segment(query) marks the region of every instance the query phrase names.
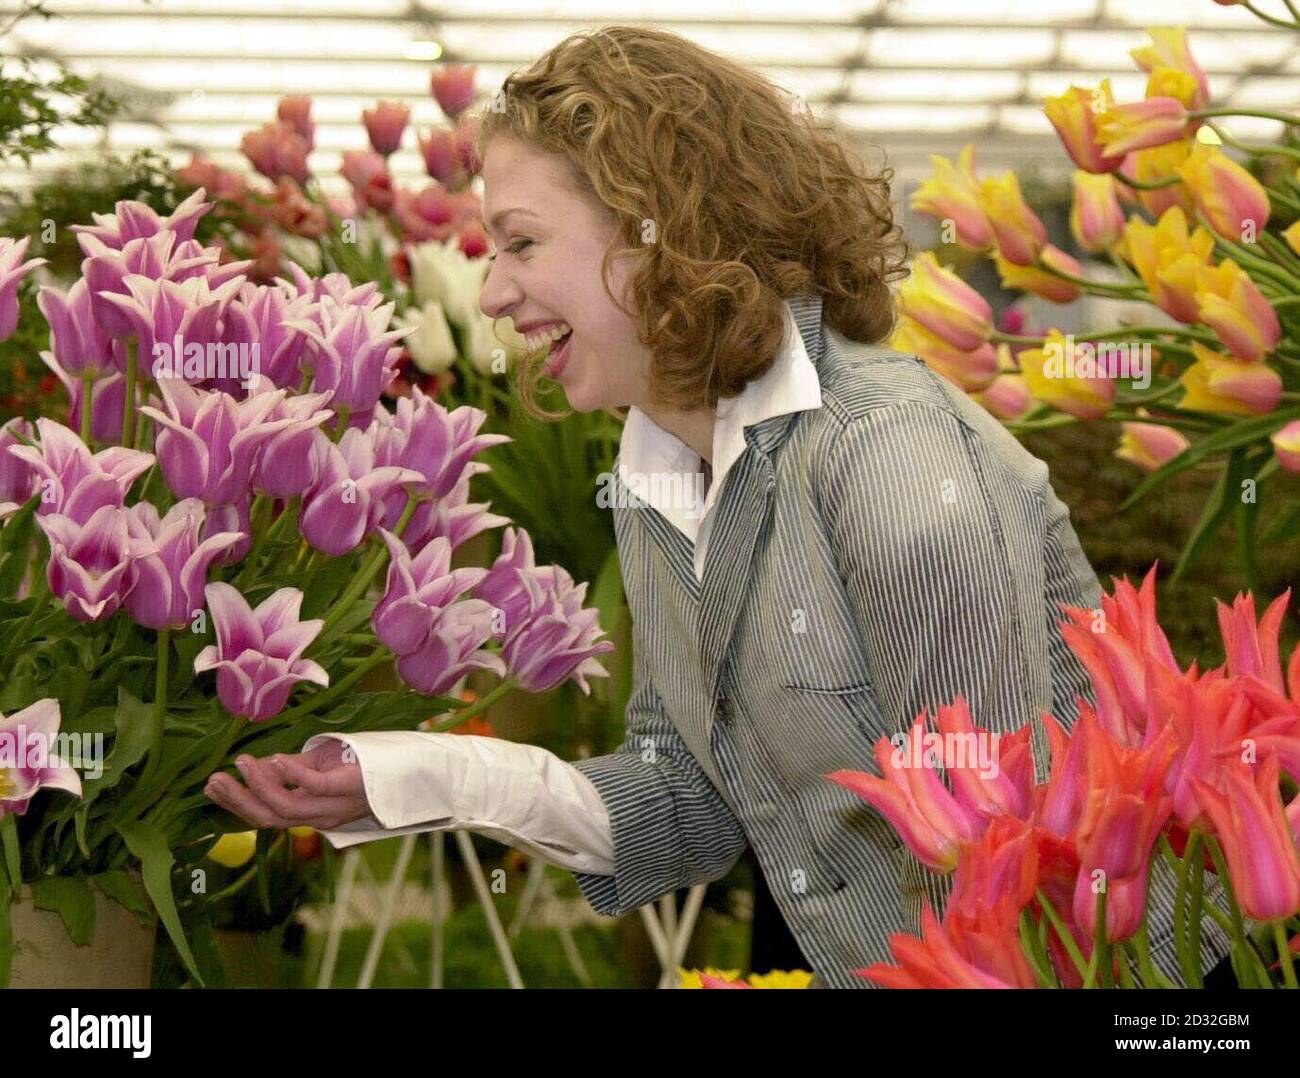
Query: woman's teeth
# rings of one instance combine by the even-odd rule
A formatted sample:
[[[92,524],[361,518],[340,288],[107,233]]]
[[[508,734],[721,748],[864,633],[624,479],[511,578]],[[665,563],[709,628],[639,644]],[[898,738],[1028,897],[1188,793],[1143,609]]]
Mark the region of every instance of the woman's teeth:
[[[525,343],[531,351],[548,345],[571,332],[571,327],[566,323],[557,323],[548,328],[525,335]]]

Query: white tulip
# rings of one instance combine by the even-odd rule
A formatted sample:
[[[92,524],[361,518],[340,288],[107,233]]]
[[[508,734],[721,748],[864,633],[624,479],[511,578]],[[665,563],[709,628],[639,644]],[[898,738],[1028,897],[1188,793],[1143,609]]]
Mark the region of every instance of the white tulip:
[[[404,339],[404,344],[410,351],[414,365],[424,374],[440,374],[449,369],[458,355],[454,339],[443,309],[438,303],[430,301],[417,308],[412,308],[399,317],[396,324],[413,331]]]
[[[489,265],[486,259],[471,259],[462,254],[455,239],[442,243],[431,241],[413,246],[409,251],[412,293],[421,304],[431,301],[440,304],[449,321],[462,328],[469,328],[482,316],[478,303]]]

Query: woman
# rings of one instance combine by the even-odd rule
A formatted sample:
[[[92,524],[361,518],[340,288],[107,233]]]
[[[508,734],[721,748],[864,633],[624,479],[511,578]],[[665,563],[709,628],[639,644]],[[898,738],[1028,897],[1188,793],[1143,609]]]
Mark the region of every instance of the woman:
[[[839,769],[874,769],[874,742],[908,729],[915,716],[964,694],[979,725],[1006,734],[1033,720],[1038,756],[1044,760],[1040,708],[1071,724],[1088,678],[1058,633],[1059,603],[1099,607],[1101,589],[1041,463],[995,420],[916,358],[881,346],[894,320],[889,283],[901,276],[905,249],[889,212],[888,174],[869,176],[834,137],[759,75],[664,31],[615,27],[571,37],[507,83],[481,121],[485,217],[496,250],[480,307],[549,349],[541,365],[577,410],[627,409],[612,511],[634,629],[634,681],[625,742],[616,753],[569,764],[540,748],[469,736],[412,732],[317,735],[296,755],[238,762],[248,785],[214,774],[209,795],[259,828],[313,824],[337,846],[413,831],[470,826],[570,868],[596,911],[621,915],[667,892],[723,876],[750,845],[788,925],[824,985],[865,986],[852,970],[887,958],[890,933],[917,928],[923,898],[941,908],[947,882],[925,872],[878,813],[824,776]],[[519,382],[524,401],[534,400],[535,364]]]

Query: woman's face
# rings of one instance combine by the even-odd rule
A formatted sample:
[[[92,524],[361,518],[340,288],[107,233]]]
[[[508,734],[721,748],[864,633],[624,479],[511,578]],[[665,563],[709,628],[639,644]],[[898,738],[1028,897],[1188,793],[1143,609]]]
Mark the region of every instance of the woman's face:
[[[567,163],[560,157],[542,153],[514,139],[501,136],[490,141],[483,160],[484,220],[496,254],[480,295],[480,309],[491,318],[510,317],[516,330],[525,336],[559,322],[572,328],[572,336],[547,370],[564,389],[570,406],[580,413],[644,403],[651,354],[637,339],[635,324],[608,296],[601,280],[601,258],[617,231],[616,220],[600,203],[573,190],[567,179]],[[609,286],[620,299],[632,267],[630,257],[611,261]]]

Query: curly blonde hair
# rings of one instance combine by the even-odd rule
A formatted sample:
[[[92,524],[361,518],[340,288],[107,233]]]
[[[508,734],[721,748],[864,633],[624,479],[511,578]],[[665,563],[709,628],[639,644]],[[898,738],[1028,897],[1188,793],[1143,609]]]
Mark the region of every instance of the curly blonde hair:
[[[907,246],[890,206],[888,167],[873,176],[837,136],[788,94],[754,71],[664,30],[618,25],[572,34],[528,67],[507,76],[496,109],[490,102],[479,116],[478,149],[481,160],[491,139],[504,134],[567,160],[575,189],[597,200],[618,219],[618,233],[603,257],[602,276],[609,296],[609,264],[620,253],[642,256],[628,283],[640,340],[651,352],[651,402],[668,409],[714,408],[770,369],[783,340],[782,300],[804,292],[820,292],[825,320],[852,340],[875,343],[890,334],[895,315],[890,283],[906,275]],[[543,351],[516,366],[517,387],[525,407],[540,419],[558,418],[537,405]]]

